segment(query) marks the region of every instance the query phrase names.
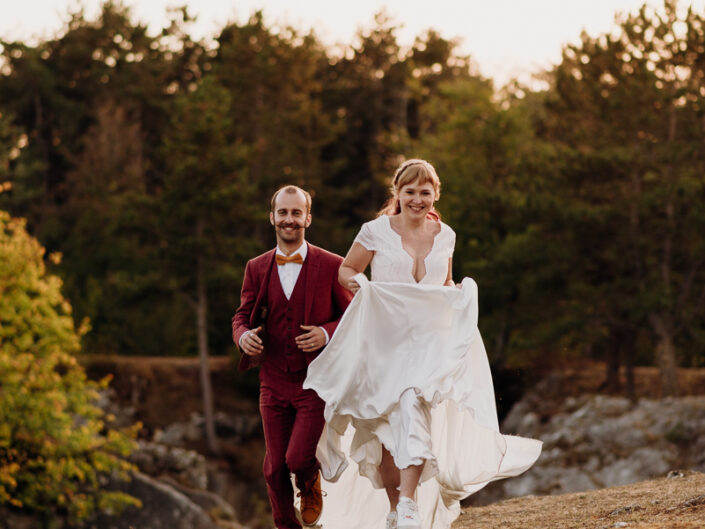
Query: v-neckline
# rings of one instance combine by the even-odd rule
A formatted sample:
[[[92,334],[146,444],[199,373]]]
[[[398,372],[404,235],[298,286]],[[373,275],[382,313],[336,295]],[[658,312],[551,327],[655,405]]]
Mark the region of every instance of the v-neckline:
[[[413,267],[416,259],[407,251],[403,244],[403,239],[401,234],[394,229],[391,223],[391,216],[386,215],[388,226],[391,232],[397,236],[398,238],[399,245],[404,254],[411,260],[411,270],[409,270],[410,277],[411,277],[415,284],[421,284],[428,275],[428,268],[426,265],[426,260],[431,254],[434,251],[438,237],[443,230],[443,225],[439,220],[440,227],[439,231],[433,236],[433,242],[431,248],[427,253],[422,260],[424,264],[425,270],[424,276],[419,280],[417,281],[413,273]]]

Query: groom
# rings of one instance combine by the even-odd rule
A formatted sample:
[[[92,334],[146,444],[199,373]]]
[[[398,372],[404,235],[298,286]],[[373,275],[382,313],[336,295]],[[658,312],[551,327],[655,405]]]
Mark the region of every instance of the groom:
[[[302,389],[308,365],[328,342],[351,298],[351,293],[338,284],[338,270],[343,258],[305,242],[305,230],[311,223],[311,196],[299,187],[289,185],[278,190],[271,199],[270,221],[275,228],[277,247],[249,261],[246,266],[241,295],[241,304],[232,320],[233,338],[242,354],[239,366],[241,371],[260,365],[260,409],[265,437],[266,453],[263,468],[276,529],[300,529],[301,525],[296,518],[290,473],[294,474],[301,496],[301,519],[306,526],[318,522],[322,508],[319,466],[315,453],[324,424],[324,404],[314,391]]]

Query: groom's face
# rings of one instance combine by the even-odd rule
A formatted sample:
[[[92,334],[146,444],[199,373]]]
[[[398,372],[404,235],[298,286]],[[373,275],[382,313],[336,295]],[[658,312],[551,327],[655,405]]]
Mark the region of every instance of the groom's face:
[[[305,229],[311,224],[311,215],[307,212],[306,197],[299,191],[292,193],[281,191],[277,195],[274,205],[274,209],[270,214],[270,221],[274,225],[277,239],[287,244],[302,243],[304,239]]]

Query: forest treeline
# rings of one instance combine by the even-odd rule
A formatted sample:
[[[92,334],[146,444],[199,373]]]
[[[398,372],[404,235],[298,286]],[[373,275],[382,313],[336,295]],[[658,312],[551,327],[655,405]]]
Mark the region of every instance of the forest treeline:
[[[371,219],[384,201],[392,171],[403,158],[422,157],[436,165],[443,187],[438,209],[457,234],[454,277],[473,276],[480,288],[481,325],[492,364],[500,368],[543,368],[567,358],[595,358],[608,362],[607,384],[617,385],[617,366],[654,363],[662,369],[664,393],[676,393],[675,367],[705,365],[705,15],[669,0],[660,7],[623,15],[613,34],[581,35],[578,44],[565,46],[560,64],[542,75],[541,90],[514,83],[500,89],[478,74],[470,58],[459,53],[457,43],[429,29],[408,48],[398,44],[395,23],[381,15],[348,46],[327,49],[314,34],[267,24],[259,12],[244,23],[226,24],[213,41],[192,39],[187,9],[174,11],[172,24],[154,36],[122,4],[107,2],[96,20],[77,12],[59,35],[33,43],[0,41],[0,208],[27,219],[27,227],[56,258],[51,270],[61,276],[77,322],[88,320],[92,330],[83,338],[86,352],[131,355],[190,355],[203,348],[213,354],[233,354],[229,321],[237,305],[245,261],[275,244],[267,213],[272,192],[285,182],[301,185],[315,195],[309,241],[344,254],[362,222]]]

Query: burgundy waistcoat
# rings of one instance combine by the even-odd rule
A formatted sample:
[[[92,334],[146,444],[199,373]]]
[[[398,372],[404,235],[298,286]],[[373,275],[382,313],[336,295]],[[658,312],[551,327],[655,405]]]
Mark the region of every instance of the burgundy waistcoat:
[[[298,377],[305,374],[307,364],[305,353],[298,348],[295,341],[296,337],[304,332],[300,327],[304,322],[305,288],[308,259],[305,259],[290,298],[287,300],[282,287],[275,260],[273,260],[273,269],[271,270],[267,293],[267,317],[265,325],[265,354],[262,367],[263,371],[274,374],[292,374]]]

